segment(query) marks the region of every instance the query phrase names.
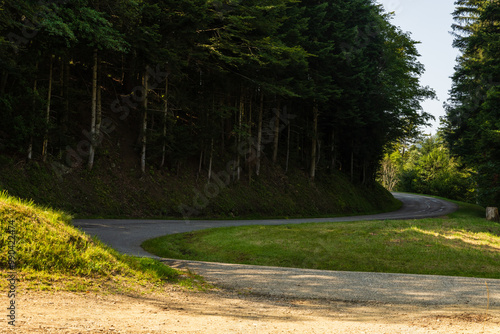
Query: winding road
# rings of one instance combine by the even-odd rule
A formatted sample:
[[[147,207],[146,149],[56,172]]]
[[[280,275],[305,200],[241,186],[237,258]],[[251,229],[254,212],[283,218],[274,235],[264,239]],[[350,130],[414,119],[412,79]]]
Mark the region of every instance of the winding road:
[[[295,298],[309,298],[361,302],[365,302],[437,305],[470,305],[483,306],[489,303],[490,307],[500,307],[500,280],[457,277],[379,273],[344,272],[242,265],[169,259],[160,259],[174,268],[189,269],[201,275],[208,281],[220,287],[239,291],[271,296]],[[305,219],[235,220],[198,220],[189,222],[182,220],[124,220],[104,219],[94,220],[82,219],[74,221],[74,225],[91,235],[97,236],[104,242],[119,251],[130,255],[156,257],[143,250],[140,246],[143,241],[163,235],[187,232],[217,227],[255,225],[297,224],[311,222],[336,222],[373,220],[418,219],[443,216],[456,211],[458,207],[454,204],[440,199],[410,194],[394,193],[395,197],[404,204],[401,208],[394,212],[371,215],[345,217]]]
[[[417,219],[441,216],[454,212],[458,208],[455,204],[439,199],[418,195],[398,193],[392,194],[403,203],[402,207],[397,211],[386,213],[370,215],[328,218],[279,219],[255,220],[193,220],[189,221],[181,220],[134,220],[112,219],[80,219],[74,220],[74,225],[89,234],[97,236],[104,242],[120,252],[131,255],[151,257],[152,255],[141,248],[141,243],[146,240],[165,235],[195,231],[209,228],[235,226],[296,224],[316,222],[338,222],[372,220]]]

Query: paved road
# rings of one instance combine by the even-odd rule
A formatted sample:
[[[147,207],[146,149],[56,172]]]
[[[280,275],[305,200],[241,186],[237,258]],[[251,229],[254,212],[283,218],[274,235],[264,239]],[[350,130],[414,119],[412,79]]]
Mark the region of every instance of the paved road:
[[[300,298],[326,298],[333,300],[392,303],[450,305],[470,305],[487,306],[489,292],[489,306],[500,307],[500,280],[490,280],[471,278],[417,275],[325,271],[289,268],[283,268],[214,263],[167,259],[161,259],[172,266],[178,268],[188,268],[203,276],[209,281],[222,287],[260,294]],[[192,231],[215,227],[255,225],[298,224],[308,222],[329,222],[400,219],[415,219],[442,216],[457,210],[455,205],[446,201],[423,196],[395,193],[395,197],[403,202],[402,208],[397,211],[383,214],[336,218],[260,220],[250,221],[194,221],[188,222],[181,220],[74,220],[75,225],[92,235],[97,235],[101,240],[124,253],[140,256],[153,256],[140,248],[140,244],[145,240],[162,235]]]
[[[381,214],[345,217],[325,218],[250,220],[192,220],[188,222],[181,220],[129,220],[107,219],[90,220],[86,219],[74,220],[74,225],[91,235],[96,235],[104,242],[120,252],[137,256],[151,256],[151,254],[144,251],[140,246],[143,241],[163,235],[188,232],[210,228],[219,227],[254,225],[268,225],[297,224],[311,222],[337,222],[370,220],[413,219],[433,217],[445,215],[456,210],[457,206],[449,202],[429,197],[408,194],[394,193],[395,197],[404,203],[399,211]]]

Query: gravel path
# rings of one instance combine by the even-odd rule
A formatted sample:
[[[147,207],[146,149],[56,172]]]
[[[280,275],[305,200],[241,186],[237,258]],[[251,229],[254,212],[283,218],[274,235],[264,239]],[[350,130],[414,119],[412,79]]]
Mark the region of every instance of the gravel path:
[[[437,276],[376,273],[342,272],[227,264],[167,259],[161,259],[173,267],[189,269],[203,276],[206,280],[224,288],[262,295],[349,301],[435,305],[465,305],[500,306],[500,280]],[[425,196],[395,193],[395,197],[403,202],[403,207],[395,212],[373,215],[312,219],[289,219],[242,221],[193,221],[189,222],[182,220],[75,220],[75,225],[91,235],[95,235],[119,251],[135,256],[153,256],[140,248],[140,244],[145,240],[163,235],[186,232],[216,227],[254,225],[298,224],[308,222],[330,222],[399,219],[415,219],[442,216],[455,211],[457,206],[449,202]]]
[[[192,270],[217,286],[233,290],[261,295],[280,296],[305,299],[325,299],[339,301],[368,302],[378,302],[386,304],[445,305],[460,305],[487,306],[489,293],[489,306],[500,306],[500,280],[441,276],[379,273],[327,271],[305,269],[270,267],[166,259],[162,260],[174,268]]]

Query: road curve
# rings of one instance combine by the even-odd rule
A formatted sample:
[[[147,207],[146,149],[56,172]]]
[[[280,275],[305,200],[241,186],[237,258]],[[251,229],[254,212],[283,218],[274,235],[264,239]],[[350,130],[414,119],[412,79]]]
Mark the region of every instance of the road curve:
[[[404,304],[482,306],[489,304],[492,309],[500,309],[500,280],[456,277],[357,272],[345,272],[243,265],[167,259],[160,259],[175,268],[188,268],[201,275],[208,281],[222,288],[265,295],[304,299],[313,298],[359,302],[368,302]],[[362,216],[309,219],[286,219],[242,221],[194,221],[188,222],[181,220],[75,220],[73,224],[89,234],[98,236],[101,240],[121,252],[138,256],[153,256],[141,249],[140,244],[145,240],[163,235],[186,232],[216,227],[254,225],[296,224],[310,222],[330,222],[401,219],[417,219],[441,216],[454,212],[458,206],[446,201],[424,196],[397,193],[393,195],[403,203],[400,210],[388,213]]]
[[[136,256],[153,256],[144,250],[140,246],[143,241],[153,238],[169,234],[181,233],[217,227],[257,225],[271,225],[294,224],[313,222],[338,222],[372,220],[419,219],[441,216],[454,212],[458,208],[455,204],[439,199],[418,195],[398,193],[394,193],[395,197],[404,204],[399,210],[393,212],[371,215],[325,218],[281,219],[255,220],[194,220],[190,221],[180,220],[130,220],[108,219],[78,219],[73,221],[74,225],[89,234],[97,236],[104,242],[120,252]]]

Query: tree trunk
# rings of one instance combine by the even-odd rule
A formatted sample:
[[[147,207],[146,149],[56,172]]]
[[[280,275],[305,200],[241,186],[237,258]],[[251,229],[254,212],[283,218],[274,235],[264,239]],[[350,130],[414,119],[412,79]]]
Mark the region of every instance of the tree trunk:
[[[210,155],[209,161],[208,178],[208,182],[206,183],[210,183],[212,176],[212,167],[213,161],[214,143],[214,139],[212,138],[211,142]]]
[[[36,104],[38,92],[37,87],[37,79],[38,73],[39,63],[37,60],[35,70],[35,75],[33,87],[33,93],[32,110],[34,116],[36,113]],[[32,134],[33,128],[29,131],[31,132],[29,142],[27,153],[27,159],[30,160],[32,159],[33,145],[33,132]]]
[[[350,174],[351,178],[351,182],[355,181],[354,180],[354,141],[352,141],[351,155]]]
[[[248,142],[248,155],[245,160],[246,160],[246,164],[248,172],[248,176],[249,184],[251,184],[252,180],[252,173],[253,173],[251,161],[253,155],[252,138],[252,111],[253,103],[252,105],[253,96],[251,96],[249,100],[248,113],[248,129],[249,131],[247,144]]]
[[[166,153],[166,143],[167,127],[168,107],[168,93],[169,83],[168,76],[165,81],[165,93],[164,98],[163,119],[163,135],[162,154],[162,158],[160,166],[161,168],[164,167],[165,163]]]
[[[240,99],[239,107],[238,124],[238,128],[237,143],[236,148],[237,146],[237,181],[240,181],[241,173],[241,155],[238,149],[240,145],[241,141],[242,125],[242,120],[244,112],[244,102],[245,104],[244,97],[244,92],[243,87],[241,92]]]
[[[69,119],[70,107],[69,94],[69,90],[70,84],[69,86],[70,80],[70,65],[68,61],[66,61],[65,64],[65,69],[66,67],[65,74],[65,84],[64,88],[65,94],[64,92],[65,102],[64,106],[65,108],[65,115],[64,120],[66,123]]]
[[[332,172],[336,167],[335,150],[335,132],[336,131],[332,130],[331,141],[331,168]]]
[[[94,163],[95,152],[96,132],[97,107],[97,95],[98,87],[97,88],[98,80],[98,53],[97,49],[94,49],[93,58],[93,62],[94,62],[93,66],[92,87],[91,117],[90,145],[89,152],[89,157],[87,166],[88,170],[92,170]]]
[[[47,153],[48,147],[49,125],[50,121],[51,103],[52,90],[53,80],[53,63],[54,55],[51,55],[50,62],[49,79],[48,96],[47,100],[46,117],[46,126],[43,143],[42,148],[42,162],[46,162]]]
[[[260,102],[257,131],[257,142],[256,146],[257,151],[256,164],[256,175],[259,176],[260,174],[261,163],[262,145],[262,131],[263,117],[264,99],[264,95],[262,91],[261,90]]]
[[[196,180],[198,181],[200,175],[202,170],[203,164],[204,148],[202,147],[200,151],[199,163],[197,175],[197,179]]]
[[[274,130],[274,134],[273,141],[274,139],[273,146],[273,156],[272,160],[273,164],[276,164],[277,160],[279,143],[279,138],[280,118],[280,106],[278,102],[278,106],[276,110],[275,119]]]
[[[499,211],[497,207],[487,207],[486,210],[486,219],[490,221],[499,222],[500,222]]]
[[[314,181],[316,173],[317,155],[317,150],[318,128],[318,113],[319,115],[318,107],[316,102],[314,102],[313,111],[313,134],[311,150],[311,156],[310,177],[312,181]]]
[[[148,105],[148,87],[149,75],[148,71],[149,67],[148,65],[144,73],[143,80],[143,86],[144,92],[143,101],[143,114],[141,134],[142,136],[141,165],[141,172],[144,174],[146,170],[146,160],[147,138],[147,123],[148,111],[147,113]]]
[[[366,184],[367,168],[367,163],[365,159],[363,162],[363,172],[362,183],[363,185]]]
[[[289,168],[290,149],[291,131],[291,124],[289,121],[288,125],[287,136],[287,147],[286,158],[286,162],[285,173],[287,173]]]
[[[97,111],[96,118],[96,138],[100,138],[101,134],[102,114],[102,88],[101,90],[102,82],[102,73],[101,64],[101,60],[99,57],[98,62],[98,71],[97,92],[97,98],[96,113]],[[100,139],[99,142],[100,144]]]
[[[60,110],[60,115],[58,119],[58,159],[62,159],[64,150],[63,149],[63,140],[65,132],[64,131],[63,124],[64,110]],[[64,87],[65,71],[66,70],[65,65],[65,58],[61,56],[60,69],[59,85],[60,91],[60,97],[61,101],[64,101],[65,93]]]
[[[221,140],[220,151],[220,155],[223,156],[225,151],[225,119],[223,118],[221,118]]]

